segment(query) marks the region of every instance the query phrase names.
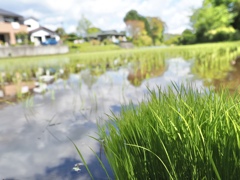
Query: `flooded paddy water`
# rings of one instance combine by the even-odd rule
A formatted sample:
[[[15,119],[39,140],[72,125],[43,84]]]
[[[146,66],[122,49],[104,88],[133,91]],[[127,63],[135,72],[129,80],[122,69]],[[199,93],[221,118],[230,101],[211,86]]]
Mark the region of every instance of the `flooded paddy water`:
[[[217,90],[222,86],[227,87],[231,90],[237,90],[240,78],[238,61],[228,62],[222,65],[217,64],[217,68],[213,65],[205,64],[194,56],[190,58],[183,55],[176,57],[170,57],[166,55],[163,59],[158,53],[155,60],[151,56],[128,56],[120,58],[113,56],[102,58],[99,54],[99,62],[97,58],[84,61],[72,56],[47,57],[30,63],[25,62],[15,67],[13,62],[0,61],[1,84],[0,89],[0,179],[91,179],[83,165],[79,156],[70,139],[75,143],[83,155],[95,179],[108,179],[105,173],[91,149],[96,153],[106,166],[109,176],[114,177],[107,163],[102,147],[91,136],[98,138],[98,125],[103,125],[111,113],[119,113],[122,105],[127,105],[131,102],[136,104],[148,96],[148,89],[153,89],[157,87],[165,88],[173,83],[180,84],[192,83],[195,88],[213,88]]]

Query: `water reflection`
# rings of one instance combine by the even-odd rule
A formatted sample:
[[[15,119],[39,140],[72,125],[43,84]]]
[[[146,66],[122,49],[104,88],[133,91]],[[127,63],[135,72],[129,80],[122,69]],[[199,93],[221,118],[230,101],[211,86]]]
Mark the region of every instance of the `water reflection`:
[[[127,78],[130,82],[131,84],[135,86],[139,86],[141,85],[143,80],[150,78],[161,76],[164,72],[165,70],[165,66],[160,67],[154,66],[149,70],[148,69],[144,69],[136,68],[138,69],[129,68],[129,73]]]
[[[30,95],[34,93],[43,93],[48,90],[48,85],[59,79],[68,80],[71,75],[79,73],[83,71],[85,72],[82,75],[82,80],[91,88],[92,84],[94,84],[99,76],[103,74],[108,70],[118,70],[120,67],[128,64],[128,60],[115,59],[111,64],[109,61],[102,60],[104,61],[102,63],[88,60],[86,64],[83,64],[82,60],[71,59],[65,58],[58,61],[54,59],[49,62],[41,63],[31,62],[25,66],[18,66],[19,61],[12,67],[5,66],[3,65],[0,70],[0,98],[1,102],[6,101],[15,102],[16,100],[20,100],[24,99]]]
[[[191,72],[192,61],[187,62],[179,58],[175,59],[169,60],[164,67],[152,68],[151,67],[144,71],[143,65],[140,69],[142,74],[146,72],[150,74],[146,80],[147,75],[141,76],[140,81],[141,83],[136,86],[129,79],[130,73],[139,71],[131,71],[133,65],[128,63],[115,69],[107,69],[102,73],[94,74],[87,68],[83,68],[77,73],[69,73],[68,78],[59,77],[47,86],[48,90],[42,94],[35,94],[25,101],[7,106],[0,111],[0,172],[1,178],[30,179],[90,179],[84,166],[80,172],[71,171],[75,164],[80,162],[79,156],[68,138],[72,139],[80,149],[85,159],[93,173],[95,179],[103,179],[107,177],[89,148],[90,147],[96,152],[105,160],[98,143],[88,136],[97,137],[97,123],[102,124],[108,119],[106,115],[112,112],[119,112],[121,104],[126,104],[131,101],[136,104],[144,98],[148,93],[148,88],[153,89],[157,86],[166,87],[173,82],[179,83],[193,82],[197,88],[203,87],[202,80],[197,80]],[[111,177],[113,177],[109,167],[108,167]]]
[[[217,80],[223,79],[225,78],[228,73],[228,72],[232,70],[232,67],[230,63],[224,58],[217,58],[217,57],[211,60],[207,59],[199,60],[195,60],[193,63],[192,70],[193,74],[197,75],[198,78],[207,80],[206,81],[206,85],[208,85],[207,83],[213,79],[219,79]]]
[[[236,92],[237,89],[239,92],[240,76],[240,57],[237,57],[235,61],[232,61],[231,66],[232,66],[231,71],[227,73],[227,74],[224,78],[220,79],[213,79],[212,83],[216,90],[221,90],[219,89],[225,88],[229,89],[230,92]]]

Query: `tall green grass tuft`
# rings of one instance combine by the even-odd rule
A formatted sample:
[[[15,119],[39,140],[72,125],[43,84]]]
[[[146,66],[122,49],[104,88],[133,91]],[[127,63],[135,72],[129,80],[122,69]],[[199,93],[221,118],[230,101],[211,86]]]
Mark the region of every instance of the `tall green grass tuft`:
[[[122,109],[120,115],[111,115],[111,121],[105,126],[100,128],[100,135],[103,140],[106,155],[117,179],[193,179],[238,179],[240,170],[240,99],[239,95],[231,95],[225,90],[217,94],[212,91],[202,91],[194,89],[190,87],[178,87],[174,85],[175,88],[164,91],[160,88],[156,91],[150,91],[151,97],[145,102],[140,103],[136,108],[134,104]]]

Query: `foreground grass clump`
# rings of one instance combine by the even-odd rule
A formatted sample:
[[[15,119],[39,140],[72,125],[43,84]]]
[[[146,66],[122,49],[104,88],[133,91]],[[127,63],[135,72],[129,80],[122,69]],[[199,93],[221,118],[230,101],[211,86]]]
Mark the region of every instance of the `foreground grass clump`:
[[[137,107],[131,106],[123,109],[119,116],[115,116],[111,117],[112,121],[105,127],[100,128],[100,135],[103,139],[106,155],[117,179],[238,179],[240,170],[240,100],[238,95],[233,96],[224,90],[219,95],[211,91],[200,92],[200,91],[182,87],[179,88],[175,87],[174,90],[163,91],[159,88],[157,92],[151,92],[151,97],[147,102],[143,102]]]

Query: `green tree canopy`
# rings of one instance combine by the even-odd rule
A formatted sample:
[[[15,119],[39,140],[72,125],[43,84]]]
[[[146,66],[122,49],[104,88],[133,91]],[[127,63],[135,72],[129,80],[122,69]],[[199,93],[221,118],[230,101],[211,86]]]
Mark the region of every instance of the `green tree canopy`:
[[[149,23],[150,31],[150,37],[151,37],[154,44],[155,44],[157,40],[158,41],[162,42],[163,40],[163,33],[165,28],[165,24],[160,18],[156,17],[147,17],[148,23]]]
[[[180,44],[191,44],[195,43],[196,39],[195,34],[191,31],[193,30],[187,29],[185,30],[184,30],[180,38],[179,39]]]
[[[127,13],[124,18],[124,22],[131,20],[138,20],[143,21],[144,17],[142,15],[138,14],[139,13],[135,10],[131,10],[128,12]]]
[[[131,10],[128,12],[127,13],[124,18],[124,21],[127,25],[127,22],[136,21],[134,22],[138,21],[142,21],[144,24],[144,28],[149,36],[150,34],[150,30],[149,23],[146,17],[145,17],[141,15],[135,10]]]
[[[66,35],[66,34],[65,30],[61,27],[59,27],[54,31],[61,37],[62,37]]]
[[[129,36],[130,36],[134,39],[136,39],[141,35],[144,30],[145,32],[145,26],[143,21],[135,20],[129,20],[127,21],[126,22],[126,30]]]
[[[71,33],[67,35],[67,40],[69,41],[73,41],[79,39],[78,35],[75,33]]]
[[[239,31],[240,31],[240,0],[237,1],[239,2],[234,3],[234,5],[232,9],[232,11],[235,15],[234,19],[232,23],[232,26]]]
[[[231,27],[231,23],[232,23],[234,18],[234,14],[233,13],[229,13],[228,8],[226,5],[222,4],[217,6],[213,6],[213,4],[209,1],[211,0],[205,0],[202,7],[196,10],[192,16],[191,17],[191,21],[198,41],[206,41],[210,38],[208,36],[209,32],[220,28],[227,27]]]
[[[141,37],[139,36],[144,36],[149,38],[141,38],[141,41],[145,39],[147,39],[151,38],[152,40],[147,42],[153,42],[155,45],[157,41],[158,42],[162,42],[163,38],[163,34],[165,26],[165,24],[160,18],[156,17],[146,17],[141,15],[135,10],[131,10],[125,15],[124,20],[125,24],[126,22],[127,27],[127,31],[130,36],[132,36],[135,41],[135,42],[139,42],[135,40]]]
[[[230,10],[235,4],[235,3],[239,1],[240,0],[204,0],[204,4],[209,4],[209,3],[213,5],[213,6],[217,6],[224,5],[228,7]]]
[[[87,29],[87,33],[90,34],[97,33],[101,31],[101,29],[96,27],[91,27]]]
[[[240,30],[240,0],[205,0],[204,3],[210,3],[214,6],[219,6],[223,5],[227,7],[229,13],[231,13],[234,17],[232,22],[231,23],[231,24],[235,29]]]

